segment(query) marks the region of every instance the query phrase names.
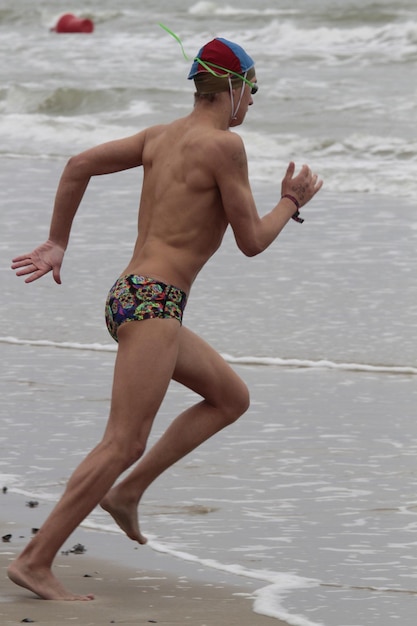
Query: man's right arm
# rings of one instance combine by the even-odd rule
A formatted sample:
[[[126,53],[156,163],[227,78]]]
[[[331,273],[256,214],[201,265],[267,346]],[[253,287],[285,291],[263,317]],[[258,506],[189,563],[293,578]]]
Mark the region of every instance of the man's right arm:
[[[107,174],[135,167],[141,165],[147,130],[143,131],[130,137],[105,143],[70,158],[62,174],[56,193],[48,240],[29,253],[14,258],[12,266],[18,276],[27,275],[25,282],[32,282],[52,270],[54,279],[57,283],[61,283],[60,270],[64,254],[68,244],[73,220],[92,176]]]
[[[85,151],[69,159],[61,177],[56,194],[49,235],[49,239],[66,249],[68,243],[72,222],[80,204],[91,177],[101,175],[113,173],[142,165],[142,156],[145,142],[146,130],[130,137],[105,143]]]

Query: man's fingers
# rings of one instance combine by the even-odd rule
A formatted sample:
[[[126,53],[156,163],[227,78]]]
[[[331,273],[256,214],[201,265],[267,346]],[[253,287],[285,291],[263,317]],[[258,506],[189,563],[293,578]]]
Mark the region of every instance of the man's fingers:
[[[26,266],[32,263],[31,259],[27,256],[24,256],[13,259],[11,269],[18,269],[18,268]]]
[[[15,263],[23,261],[30,259],[30,253],[26,253],[18,256],[12,259],[12,263]]]
[[[61,268],[53,268],[53,277],[54,279],[57,284],[61,284],[60,269]]]
[[[38,268],[31,263],[30,265],[20,266],[22,268],[15,272],[17,276],[21,276],[32,273],[38,270]]]
[[[320,181],[319,179],[317,183],[316,181],[315,189],[315,193],[316,193],[322,188],[323,184],[323,180],[321,178]]]
[[[287,170],[285,176],[286,179],[291,179],[293,176],[295,169],[295,164],[294,162],[290,162],[287,168]]]
[[[54,268],[46,264],[39,264],[34,263],[31,259],[26,258],[21,260],[15,260],[12,265],[11,268],[16,271],[16,276],[22,276],[31,275],[24,282],[31,282],[42,276],[46,274]],[[60,274],[60,269],[58,268],[53,271],[55,281],[59,284],[61,283]]]
[[[25,283],[30,283],[36,280],[45,274],[43,272],[39,270],[34,272],[29,276],[29,277],[25,279]]]

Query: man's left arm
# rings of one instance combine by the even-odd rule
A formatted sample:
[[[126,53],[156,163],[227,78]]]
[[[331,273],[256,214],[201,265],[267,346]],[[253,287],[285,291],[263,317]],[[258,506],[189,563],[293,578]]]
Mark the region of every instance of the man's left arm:
[[[298,207],[303,207],[320,190],[322,183],[307,165],[303,166],[298,174],[294,176],[295,170],[295,163],[290,163],[281,184],[281,198],[274,208],[268,213],[262,217],[258,213],[249,182],[247,160],[242,139],[231,133],[217,155],[215,176],[221,194],[223,206],[229,222],[233,230],[238,247],[246,256],[254,256],[264,251],[276,238],[284,227],[294,214]]]

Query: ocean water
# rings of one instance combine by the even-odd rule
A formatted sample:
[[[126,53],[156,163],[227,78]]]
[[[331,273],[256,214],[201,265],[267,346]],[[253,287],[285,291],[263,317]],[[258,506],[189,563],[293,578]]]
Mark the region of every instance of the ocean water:
[[[0,181],[1,363],[0,480],[12,490],[47,503],[57,499],[72,469],[101,436],[107,414],[115,349],[103,324],[103,306],[108,289],[130,256],[142,173],[130,171],[92,181],[76,220],[59,287],[49,277],[27,286],[10,272],[10,259],[46,238],[55,188],[67,157],[84,148],[187,113],[192,105],[192,85],[185,79],[189,68],[176,41],[157,25],[161,21],[179,35],[190,58],[208,38],[219,35],[240,42],[255,59],[260,90],[240,132],[246,144],[253,190],[261,214],[276,204],[287,161],[306,162],[326,180],[323,190],[304,211],[305,224],[290,223],[271,249],[253,260],[240,255],[229,232],[221,249],[202,272],[191,293],[184,321],[224,354],[250,386],[253,404],[247,416],[178,464],[151,487],[142,508],[143,530],[151,538],[150,549],[260,582],[253,609],[297,626],[390,626],[394,620],[406,626],[415,623],[417,502],[416,495],[417,306],[416,247],[417,142],[414,130],[417,118],[417,9],[414,1],[326,0],[236,2],[130,1],[117,4],[94,0],[88,3],[17,0],[10,6],[0,5]],[[95,21],[93,35],[57,35],[49,31],[60,15],[70,10]],[[188,392],[173,384],[151,436],[156,437],[174,415],[195,398]],[[109,533],[118,532],[104,514],[96,510],[85,524]]]

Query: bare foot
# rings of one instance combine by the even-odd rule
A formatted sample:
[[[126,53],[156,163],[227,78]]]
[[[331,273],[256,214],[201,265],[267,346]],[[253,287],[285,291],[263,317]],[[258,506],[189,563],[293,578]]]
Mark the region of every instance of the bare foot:
[[[117,496],[117,488],[114,488],[106,495],[100,503],[100,506],[111,515],[120,528],[125,532],[127,536],[133,540],[138,542],[143,545],[147,543],[147,538],[140,532],[138,520],[137,506],[136,502],[128,503]]]
[[[93,600],[94,596],[90,594],[85,596],[76,595],[66,590],[61,584],[53,575],[49,568],[34,569],[18,559],[9,566],[7,572],[10,579],[14,583],[31,591],[45,600],[85,601]]]

